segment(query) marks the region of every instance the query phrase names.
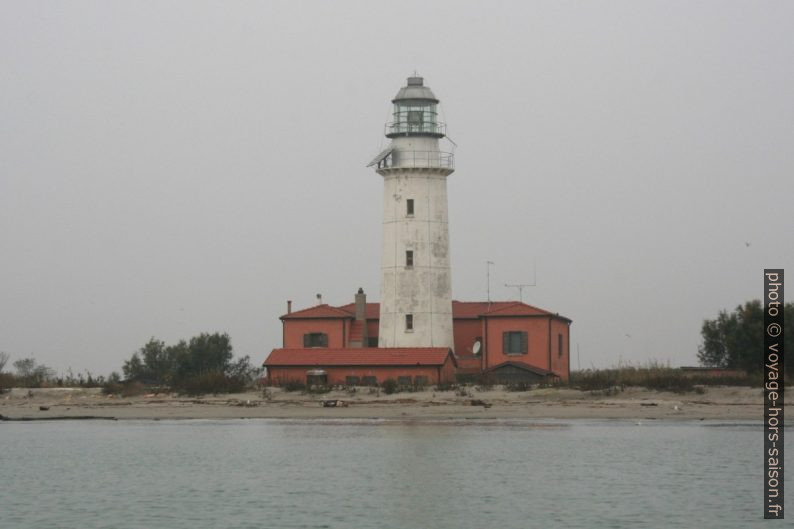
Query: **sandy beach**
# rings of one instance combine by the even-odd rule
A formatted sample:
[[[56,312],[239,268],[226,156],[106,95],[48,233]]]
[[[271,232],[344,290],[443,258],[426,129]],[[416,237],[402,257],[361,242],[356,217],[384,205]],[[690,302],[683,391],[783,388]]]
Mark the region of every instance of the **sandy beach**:
[[[703,394],[693,393],[679,394],[632,388],[610,395],[555,388],[544,388],[523,392],[511,392],[500,389],[480,390],[468,386],[464,391],[432,391],[406,392],[389,395],[367,388],[359,388],[354,392],[339,390],[319,395],[286,392],[277,388],[238,394],[192,397],[161,393],[124,398],[102,394],[99,389],[65,388],[30,389],[16,388],[0,395],[0,415],[5,420],[96,419],[196,419],[263,418],[316,419],[345,418],[419,419],[430,420],[457,419],[521,419],[544,418],[571,419],[699,420],[704,419],[741,420],[762,420],[762,389],[742,387],[709,387]],[[322,401],[336,401],[334,407],[325,407]]]

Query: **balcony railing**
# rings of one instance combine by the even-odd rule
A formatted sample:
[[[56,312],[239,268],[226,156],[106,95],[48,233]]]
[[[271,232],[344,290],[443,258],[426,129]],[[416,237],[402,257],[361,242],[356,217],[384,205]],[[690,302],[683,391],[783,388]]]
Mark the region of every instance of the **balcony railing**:
[[[385,136],[390,137],[399,135],[416,134],[423,134],[435,136],[444,136],[446,133],[446,123],[420,122],[412,122],[400,121],[398,122],[390,122],[385,125]]]
[[[449,152],[437,151],[415,151],[393,150],[390,154],[382,159],[377,165],[377,169],[402,168],[431,168],[454,169],[454,154]]]

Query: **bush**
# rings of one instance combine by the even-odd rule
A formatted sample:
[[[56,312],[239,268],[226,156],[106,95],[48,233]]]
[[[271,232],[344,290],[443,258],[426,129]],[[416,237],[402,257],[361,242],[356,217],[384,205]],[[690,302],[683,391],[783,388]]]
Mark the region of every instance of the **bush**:
[[[2,392],[13,387],[16,387],[17,385],[15,376],[9,373],[0,373],[0,392]]]
[[[285,392],[301,391],[305,391],[306,387],[305,383],[300,380],[294,379],[290,379],[292,380],[281,381],[281,386]]]
[[[479,378],[482,378],[477,374],[468,373],[466,374],[456,374],[456,379],[458,383],[463,384],[471,384],[477,382]]]
[[[246,382],[242,377],[229,376],[225,372],[218,370],[215,370],[188,376],[182,378],[176,379],[173,384],[174,389],[184,393],[194,395],[199,394],[210,393],[214,394],[221,393],[236,393],[244,391],[246,387]]]
[[[37,363],[33,357],[16,360],[13,364],[17,372],[15,385],[26,387],[42,387],[48,384],[51,380],[54,374],[53,370],[45,365]]]
[[[399,391],[399,387],[395,379],[390,378],[383,381],[382,386],[385,394],[391,394],[395,393]]]
[[[183,340],[174,345],[167,346],[164,342],[152,338],[124,364],[123,371],[127,380],[134,380],[145,384],[167,386],[178,391],[191,394],[239,392],[253,386],[261,373],[262,369],[251,365],[250,358],[246,356],[233,361],[231,341],[227,334],[211,334],[203,333],[187,341]]]
[[[678,393],[696,391],[703,386],[741,386],[760,387],[762,383],[762,375],[758,373],[724,376],[714,376],[704,373],[690,373],[674,368],[654,363],[650,364],[644,367],[633,367],[627,366],[615,368],[597,370],[593,369],[572,372],[569,383],[570,387],[586,391],[615,393],[623,390],[628,387],[639,387],[661,391],[669,391]]]
[[[110,380],[102,386],[102,393],[108,395],[118,395],[122,397],[132,397],[141,395],[147,392],[148,388],[138,381],[128,381]]]
[[[529,391],[533,388],[533,384],[526,382],[516,382],[510,383],[505,385],[504,387],[506,391],[518,392],[522,392]]]

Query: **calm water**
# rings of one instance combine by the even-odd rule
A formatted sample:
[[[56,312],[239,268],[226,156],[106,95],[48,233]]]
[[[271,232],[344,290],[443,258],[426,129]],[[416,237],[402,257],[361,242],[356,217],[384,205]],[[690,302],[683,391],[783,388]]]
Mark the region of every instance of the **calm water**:
[[[306,422],[269,420],[231,421],[157,421],[0,423],[0,527],[4,528],[256,528],[496,528],[563,527],[580,528],[661,527],[783,527],[783,522],[761,520],[762,435],[759,423],[642,423],[610,421],[541,421],[418,423],[363,421]],[[794,501],[789,506],[794,520]]]

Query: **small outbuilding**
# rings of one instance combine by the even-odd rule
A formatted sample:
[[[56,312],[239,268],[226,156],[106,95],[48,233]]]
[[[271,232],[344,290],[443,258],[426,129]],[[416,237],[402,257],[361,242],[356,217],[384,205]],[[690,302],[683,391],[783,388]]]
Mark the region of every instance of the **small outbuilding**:
[[[524,363],[515,361],[507,361],[487,369],[482,372],[483,379],[494,384],[512,385],[521,384],[534,384],[549,383],[559,379],[559,378],[554,372]]]

